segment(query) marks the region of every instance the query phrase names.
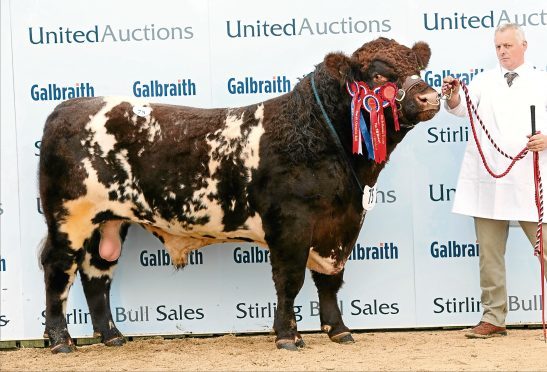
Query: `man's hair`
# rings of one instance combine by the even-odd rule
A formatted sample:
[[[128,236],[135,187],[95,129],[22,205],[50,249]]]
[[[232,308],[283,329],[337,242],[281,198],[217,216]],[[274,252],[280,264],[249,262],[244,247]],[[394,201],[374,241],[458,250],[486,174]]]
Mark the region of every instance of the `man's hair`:
[[[495,33],[502,32],[508,30],[514,30],[517,38],[517,41],[521,43],[526,41],[525,35],[523,30],[522,29],[518,24],[514,23],[506,23],[499,25],[496,29]]]

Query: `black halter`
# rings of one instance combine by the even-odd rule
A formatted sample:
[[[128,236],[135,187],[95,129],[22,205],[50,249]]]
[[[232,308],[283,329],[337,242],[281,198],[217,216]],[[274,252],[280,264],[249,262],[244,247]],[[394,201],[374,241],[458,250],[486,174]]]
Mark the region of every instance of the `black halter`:
[[[422,78],[418,75],[411,75],[406,78],[398,92],[398,97],[395,99],[399,102],[401,102],[405,99],[407,92],[411,91],[417,84],[421,83],[425,83]],[[401,122],[400,123],[401,128],[409,129],[413,129],[417,124],[417,123],[412,124],[408,124]],[[401,105],[400,110],[402,114],[405,111]]]

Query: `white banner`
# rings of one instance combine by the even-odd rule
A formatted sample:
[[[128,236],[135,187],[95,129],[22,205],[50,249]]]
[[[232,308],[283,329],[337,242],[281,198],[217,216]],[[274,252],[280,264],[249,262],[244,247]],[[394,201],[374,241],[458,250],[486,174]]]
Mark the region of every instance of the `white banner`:
[[[23,304],[21,296],[22,288],[22,273],[19,269],[22,255],[20,242],[19,217],[20,212],[18,186],[18,168],[16,146],[15,119],[13,89],[13,79],[11,59],[11,33],[9,11],[9,5],[8,1],[1,1],[0,6],[0,81],[0,185],[0,340],[15,340],[20,338],[24,331],[24,320],[21,316]]]

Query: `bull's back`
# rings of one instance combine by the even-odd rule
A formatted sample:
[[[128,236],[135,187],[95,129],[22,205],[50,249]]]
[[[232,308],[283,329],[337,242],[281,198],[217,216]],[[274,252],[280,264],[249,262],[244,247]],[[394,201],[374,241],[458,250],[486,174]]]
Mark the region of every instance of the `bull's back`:
[[[60,214],[74,216],[86,211],[73,226],[88,220],[99,224],[103,219],[121,218],[158,227],[173,233],[201,230],[211,232],[237,231],[259,223],[247,199],[247,189],[250,182],[252,169],[258,167],[260,138],[264,130],[262,126],[263,106],[258,105],[239,109],[203,109],[161,104],[155,104],[114,97],[93,97],[66,101],[57,106],[47,120],[42,141],[40,164],[40,189],[46,217]]]

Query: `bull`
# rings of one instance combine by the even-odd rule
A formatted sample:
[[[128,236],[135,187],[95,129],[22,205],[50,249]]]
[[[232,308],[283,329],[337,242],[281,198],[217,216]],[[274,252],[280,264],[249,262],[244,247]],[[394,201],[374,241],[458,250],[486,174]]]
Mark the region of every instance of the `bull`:
[[[431,50],[425,42],[417,42],[411,49],[385,37],[363,44],[351,56],[331,52],[287,94],[246,107],[204,109],[107,97],[76,98],[59,104],[45,121],[39,165],[39,190],[48,233],[40,257],[44,273],[46,297],[45,330],[52,352],[70,352],[76,349],[67,328],[65,309],[70,287],[79,272],[93,325],[94,335],[110,346],[122,345],[126,340],[113,322],[109,300],[113,275],[129,225],[138,224],[153,234],[163,243],[177,269],[185,266],[189,252],[214,243],[242,241],[260,244],[270,249],[272,273],[277,297],[277,309],[273,326],[277,348],[295,350],[305,345],[298,331],[293,305],[304,281],[306,267],[310,269],[318,291],[321,327],[333,342],[346,343],[354,341],[350,331],[343,322],[336,294],[343,283],[344,265],[355,243],[366,213],[362,203],[363,187],[374,185],[394,148],[417,123],[432,119],[439,109],[438,94],[418,76],[430,60]],[[394,83],[399,95],[397,106],[384,108],[386,158],[379,162],[367,156],[355,155],[352,146],[351,91],[360,85],[373,89]],[[365,113],[365,121],[371,126],[369,114]]]

